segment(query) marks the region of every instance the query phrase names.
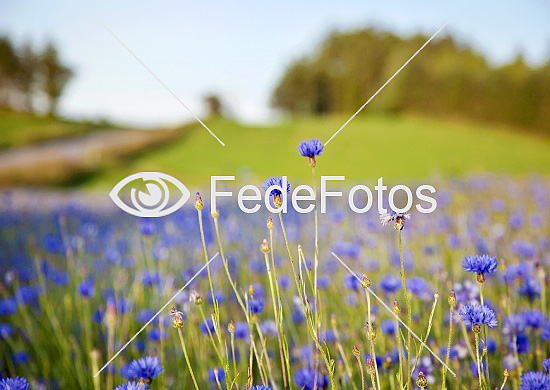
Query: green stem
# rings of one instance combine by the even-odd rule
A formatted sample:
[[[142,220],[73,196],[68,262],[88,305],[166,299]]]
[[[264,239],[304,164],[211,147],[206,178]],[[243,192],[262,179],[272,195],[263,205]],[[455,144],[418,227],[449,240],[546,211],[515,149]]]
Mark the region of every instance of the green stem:
[[[400,268],[402,287],[405,297],[406,306],[407,312],[407,324],[410,330],[412,328],[412,312],[407,290],[406,283],[404,265],[403,254],[402,235],[402,231],[398,229],[398,241],[400,260]],[[411,381],[411,375],[410,377],[409,372],[411,365],[411,332],[408,330],[407,337],[407,378],[406,378],[409,388],[412,388]]]
[[[450,360],[451,344],[452,340],[453,320],[453,314],[454,308],[452,305],[449,311],[449,333],[447,345],[447,351],[445,361],[445,366],[443,367],[442,384],[442,389],[445,390],[446,388],[446,375],[447,367],[449,364]]]
[[[481,361],[479,355],[479,337],[478,332],[474,332],[475,341],[476,353],[477,366],[478,370],[478,374],[479,386],[480,390],[482,390],[482,378],[481,373],[482,375],[481,366]]]
[[[183,335],[181,328],[177,328],[181,345],[188,368],[194,384],[195,390],[199,390],[199,388],[193,371],[192,366],[189,359]]]

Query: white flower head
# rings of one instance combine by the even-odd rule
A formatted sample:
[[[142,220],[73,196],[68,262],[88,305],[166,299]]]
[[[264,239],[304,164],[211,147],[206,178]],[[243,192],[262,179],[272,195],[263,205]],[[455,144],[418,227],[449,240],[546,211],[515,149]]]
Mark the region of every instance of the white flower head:
[[[409,220],[411,216],[410,213],[396,213],[392,211],[393,212],[384,213],[380,214],[380,220],[383,226],[387,225],[391,222],[394,222],[395,228],[400,231],[403,227],[405,221]]]

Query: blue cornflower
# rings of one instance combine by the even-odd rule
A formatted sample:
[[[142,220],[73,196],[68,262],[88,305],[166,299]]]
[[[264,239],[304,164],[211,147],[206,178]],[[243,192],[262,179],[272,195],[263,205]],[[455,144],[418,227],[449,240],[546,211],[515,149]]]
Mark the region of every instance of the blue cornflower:
[[[529,338],[525,333],[518,333],[516,336],[516,347],[518,354],[524,354],[528,353],[531,347],[530,343]],[[510,346],[513,347],[513,338],[511,338],[510,342]]]
[[[459,355],[457,350],[453,347],[450,348],[449,359],[452,360],[458,359]],[[445,347],[441,347],[440,350],[440,357],[443,359],[445,359],[447,355],[447,348]]]
[[[406,282],[408,290],[414,295],[417,296],[421,296],[425,294],[426,292],[431,293],[430,288],[424,278],[418,277],[411,277]]]
[[[278,196],[280,197],[282,193],[280,189],[283,189],[283,179],[280,177],[271,177],[267,179],[266,179],[262,186],[263,190],[266,191],[270,187],[275,185],[280,187],[279,188],[275,188],[271,190],[270,195],[273,196]],[[286,186],[287,193],[290,192],[290,183],[288,182],[287,181]]]
[[[546,390],[550,389],[550,379],[546,374],[541,372],[530,371],[525,373],[521,376],[521,383],[518,390]]]
[[[143,384],[141,384],[138,382],[129,382],[125,384],[123,384],[115,388],[115,390],[148,390],[148,389],[147,385]]]
[[[168,337],[168,335],[166,331],[162,331],[162,333],[160,329],[150,329],[147,334],[147,336],[150,341],[158,343],[162,340],[166,340]]]
[[[17,311],[17,303],[14,299],[10,298],[7,298],[2,301],[0,301],[0,316],[9,316],[13,314]]]
[[[401,282],[400,279],[396,277],[391,275],[386,275],[388,276],[383,277],[380,282],[380,287],[384,292],[389,293],[393,293],[398,290],[401,286]]]
[[[95,289],[93,281],[89,280],[87,280],[83,282],[78,286],[78,293],[84,298],[93,298],[95,295]]]
[[[485,325],[490,328],[495,328],[498,324],[498,322],[494,311],[485,305],[476,304],[467,304],[462,307],[459,312],[463,321],[464,321],[466,325],[472,326],[474,332],[479,332],[479,328],[481,325]]]
[[[301,142],[298,147],[298,151],[302,157],[309,157],[309,164],[312,168],[316,166],[316,162],[315,158],[323,153],[324,146],[321,141],[315,139],[311,139],[313,140]]]
[[[206,322],[201,322],[200,327],[200,329],[202,333],[208,335],[210,332],[210,334],[214,334],[215,332],[215,327],[213,322],[211,318],[208,318]]]
[[[14,352],[12,356],[13,361],[15,364],[20,365],[27,364],[29,361],[29,357],[25,350],[20,350],[15,352]]]
[[[221,368],[213,368],[215,369],[210,369],[208,372],[208,380],[213,383],[217,383],[218,381],[222,384],[225,380],[225,373],[223,369]]]
[[[27,305],[33,305],[38,303],[38,299],[40,290],[38,288],[34,287],[25,286],[21,286],[16,293],[17,298],[20,303]]]
[[[249,390],[271,390],[271,388],[263,385],[257,385],[250,387]]]
[[[156,357],[147,356],[147,357],[138,359],[131,362],[122,368],[121,375],[125,378],[131,381],[139,380],[143,380],[147,383],[150,383],[151,381],[162,373],[164,369],[159,358],[155,356]]]
[[[298,388],[305,390],[313,390],[315,383],[315,378],[317,375],[317,389],[324,389],[328,388],[329,380],[328,376],[323,374],[319,372],[316,372],[312,369],[308,367],[304,367],[298,370],[294,376],[294,380]]]
[[[265,306],[264,301],[263,299],[259,298],[253,298],[249,300],[249,311],[253,314],[259,314],[263,311]]]
[[[29,384],[26,378],[17,377],[15,378],[10,378],[2,379],[0,382],[0,390],[28,390],[29,388]]]
[[[345,286],[349,289],[355,291],[359,291],[360,286],[361,288],[361,282],[354,276],[356,275],[349,275],[345,277],[344,282]]]
[[[6,323],[0,323],[0,339],[5,339],[10,338],[13,332],[13,329],[11,325]]]
[[[542,363],[543,368],[545,369],[546,373],[549,373],[550,371],[550,358],[546,358],[548,359],[545,359]]]
[[[392,320],[383,320],[380,325],[381,329],[384,334],[392,336],[395,335],[395,322]]]
[[[541,291],[541,287],[540,282],[534,279],[526,279],[517,289],[518,295],[524,296],[531,302],[540,297]]]
[[[546,341],[550,341],[550,321],[546,323],[546,324],[543,328],[541,334],[541,338]]]
[[[244,322],[238,322],[234,324],[235,326],[234,336],[236,340],[243,340],[248,341],[249,339],[249,331],[250,331],[248,323]]]
[[[496,270],[498,266],[498,262],[496,258],[492,256],[486,255],[471,255],[469,256],[465,256],[462,263],[462,267],[468,272],[476,273],[478,276],[478,282],[483,283],[485,279],[484,276],[485,274],[492,273]]]
[[[537,310],[527,310],[522,312],[522,316],[526,326],[530,327],[535,330],[542,328],[546,321],[546,319],[545,315],[541,312]]]

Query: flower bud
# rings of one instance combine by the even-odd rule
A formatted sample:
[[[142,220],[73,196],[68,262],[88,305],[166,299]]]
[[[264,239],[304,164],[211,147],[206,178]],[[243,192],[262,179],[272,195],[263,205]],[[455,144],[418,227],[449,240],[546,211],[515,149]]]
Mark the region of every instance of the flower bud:
[[[418,375],[416,383],[418,387],[423,388],[427,386],[427,380],[423,372],[421,370]]]
[[[219,210],[216,206],[216,210],[211,214],[213,218],[218,218],[219,216]]]
[[[396,315],[398,315],[400,312],[400,308],[397,300],[395,299],[394,301],[393,310]]]
[[[366,288],[371,286],[371,283],[369,278],[368,278],[364,273],[362,277],[362,282],[363,288]]]
[[[272,218],[270,217],[268,217],[267,222],[267,226],[269,230],[272,230],[274,226],[274,223]]]
[[[357,346],[354,345],[352,349],[352,352],[355,357],[359,360],[360,352]]]
[[[228,329],[231,334],[234,334],[235,330],[235,324],[233,320],[230,320],[230,321],[228,325]]]
[[[203,209],[203,202],[201,196],[199,192],[197,192],[196,195],[195,204],[195,208],[199,211]]]
[[[455,290],[451,290],[451,293],[450,291],[448,302],[451,307],[454,307],[456,304],[456,295],[454,291]]]
[[[375,368],[373,359],[370,357],[368,357],[367,360],[366,365],[368,374],[370,375],[374,375],[375,371]]]
[[[261,251],[264,253],[268,253],[270,250],[270,248],[267,240],[265,239],[264,239],[261,245]]]
[[[253,297],[254,297],[254,293],[255,293],[253,285],[249,285],[248,291],[250,296]]]

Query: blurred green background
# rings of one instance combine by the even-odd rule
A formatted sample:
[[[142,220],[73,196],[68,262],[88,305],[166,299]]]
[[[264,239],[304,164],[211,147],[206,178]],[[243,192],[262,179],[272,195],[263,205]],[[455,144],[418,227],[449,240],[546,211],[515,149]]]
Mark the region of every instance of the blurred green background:
[[[209,126],[228,145],[222,148],[195,120],[172,126],[139,126],[122,123],[115,124],[99,115],[87,120],[69,119],[58,111],[59,103],[76,74],[64,60],[61,52],[52,41],[40,46],[19,42],[6,35],[0,38],[0,185],[4,187],[19,186],[61,186],[103,190],[112,186],[122,178],[138,171],[159,171],[174,175],[190,186],[208,183],[210,175],[237,175],[241,178],[260,180],[269,175],[287,175],[292,178],[307,179],[307,171],[296,151],[299,142],[313,138],[325,142],[429,37],[423,33],[400,35],[383,28],[368,26],[330,32],[307,53],[280,66],[280,76],[270,92],[270,105],[277,115],[260,125],[246,124],[233,115],[235,107],[226,104],[231,98],[212,93],[204,95],[204,117]],[[462,175],[480,172],[495,172],[517,174],[550,173],[550,61],[532,65],[519,54],[511,61],[495,65],[484,53],[445,32],[425,48],[326,149],[318,168],[322,174],[346,175],[349,179],[374,181],[379,175],[391,180],[421,179],[434,175]]]

